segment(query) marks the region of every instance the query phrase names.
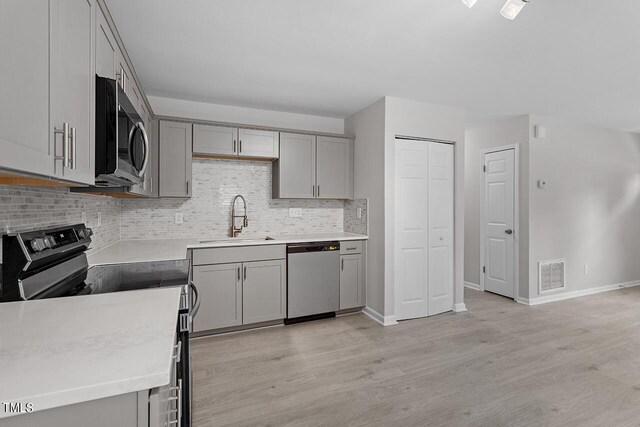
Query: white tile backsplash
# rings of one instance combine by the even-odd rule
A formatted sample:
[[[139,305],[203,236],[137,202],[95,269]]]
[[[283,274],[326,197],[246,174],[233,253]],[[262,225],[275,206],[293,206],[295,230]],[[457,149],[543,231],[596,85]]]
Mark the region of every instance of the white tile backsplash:
[[[332,200],[275,200],[271,198],[272,166],[270,162],[206,159],[193,159],[193,195],[191,199],[124,199],[71,193],[68,188],[52,187],[33,187],[0,185],[0,234],[83,222],[82,213],[86,214],[87,225],[94,230],[92,250],[98,250],[121,239],[181,238],[206,239],[222,238],[229,235],[230,225],[231,201],[236,194],[242,194],[247,201],[249,226],[244,230],[243,235],[338,232],[346,231],[367,232],[362,220],[355,220],[355,207],[365,207],[363,217],[366,225],[366,201],[346,202],[349,208],[345,213],[345,202]],[[301,209],[301,217],[290,217],[290,208]],[[183,213],[183,224],[175,224],[176,213]],[[241,211],[241,202],[237,201],[237,208]],[[102,225],[97,225],[100,214]],[[354,219],[348,214],[353,210]]]
[[[255,235],[326,232],[342,232],[344,228],[344,201],[296,200],[275,200],[271,198],[272,164],[269,162],[207,159],[193,159],[193,195],[191,199],[127,199],[122,201],[122,239],[184,238],[205,239],[223,238],[229,235],[230,226],[231,202],[235,194],[242,194],[247,202],[249,227],[245,229],[244,234]],[[290,217],[288,208],[301,208],[302,217]],[[183,213],[184,223],[175,224],[175,213]],[[239,199],[235,208],[242,211],[242,204]]]
[[[86,213],[87,225],[93,229],[92,250],[98,250],[120,239],[120,199],[108,197],[71,193],[68,188],[54,187],[35,187],[0,185],[0,234],[11,232],[16,232],[74,224],[83,222],[82,212]],[[98,216],[100,212],[102,219],[102,225],[98,226]]]

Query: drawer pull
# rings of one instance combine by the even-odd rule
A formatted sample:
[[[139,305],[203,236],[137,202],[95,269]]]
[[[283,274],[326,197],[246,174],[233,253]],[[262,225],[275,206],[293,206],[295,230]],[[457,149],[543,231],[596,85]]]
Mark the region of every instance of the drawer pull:
[[[358,248],[356,247],[347,247],[346,250],[355,250]]]

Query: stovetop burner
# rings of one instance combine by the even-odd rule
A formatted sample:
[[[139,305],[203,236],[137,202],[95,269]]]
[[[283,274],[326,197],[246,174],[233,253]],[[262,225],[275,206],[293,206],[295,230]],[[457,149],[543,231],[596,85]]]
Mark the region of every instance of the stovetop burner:
[[[189,284],[189,269],[187,260],[168,261],[99,265],[87,269],[85,281],[59,296],[97,294],[175,286],[183,286]]]

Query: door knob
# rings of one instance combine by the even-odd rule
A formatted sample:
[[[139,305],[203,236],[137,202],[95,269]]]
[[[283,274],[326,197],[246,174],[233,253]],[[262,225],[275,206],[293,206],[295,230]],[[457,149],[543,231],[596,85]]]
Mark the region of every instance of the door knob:
[[[505,232],[508,236],[509,235],[513,234],[513,230],[512,229],[509,229],[505,230]]]

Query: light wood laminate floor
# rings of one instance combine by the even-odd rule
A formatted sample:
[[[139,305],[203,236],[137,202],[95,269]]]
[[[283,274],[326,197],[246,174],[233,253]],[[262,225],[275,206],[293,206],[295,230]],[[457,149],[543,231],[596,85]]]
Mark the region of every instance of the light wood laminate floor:
[[[249,425],[270,425],[455,426],[588,426],[592,425],[615,426],[640,425],[640,286],[533,307],[524,306],[492,294],[466,290],[467,312],[401,322],[398,326],[383,327],[361,314],[302,324],[199,339],[192,341],[194,387],[194,426]]]

